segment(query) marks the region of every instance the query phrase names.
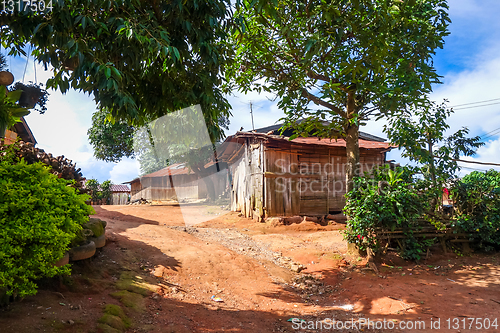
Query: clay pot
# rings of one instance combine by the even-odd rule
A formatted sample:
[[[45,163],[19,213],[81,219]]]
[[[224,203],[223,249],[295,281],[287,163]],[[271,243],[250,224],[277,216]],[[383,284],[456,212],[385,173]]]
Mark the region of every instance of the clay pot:
[[[72,248],[69,251],[70,260],[73,261],[81,260],[86,259],[91,257],[95,254],[96,250],[96,244],[92,241],[90,241],[90,242],[84,245]]]
[[[14,77],[13,74],[7,71],[1,71],[0,74],[0,85],[7,86],[11,85],[14,81]]]
[[[102,236],[96,237],[94,237],[88,238],[95,243],[96,248],[100,248],[105,246],[106,242],[106,239],[105,234],[100,235]]]
[[[69,252],[65,252],[67,253],[60,259],[54,263],[54,266],[59,267],[63,266],[69,263]]]

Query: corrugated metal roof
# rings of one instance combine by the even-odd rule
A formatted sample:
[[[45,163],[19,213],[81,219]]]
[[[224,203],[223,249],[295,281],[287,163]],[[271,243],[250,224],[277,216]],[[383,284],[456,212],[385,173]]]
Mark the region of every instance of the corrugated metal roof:
[[[177,175],[183,175],[194,174],[194,172],[187,167],[185,163],[177,163],[152,173],[143,176],[140,178],[153,177],[162,177],[172,175],[172,176]],[[215,162],[212,161],[204,165],[204,169],[211,168],[215,168]]]
[[[111,191],[114,192],[130,192],[130,188],[126,185],[111,185]]]
[[[228,137],[226,141],[231,140],[236,140],[240,137],[251,137],[258,138],[266,140],[272,140],[281,141],[285,143],[306,144],[326,146],[335,147],[345,147],[346,145],[345,140],[341,138],[337,139],[321,139],[317,137],[299,137],[290,141],[288,137],[279,136],[275,135],[269,135],[260,133],[244,132],[238,132],[233,136]],[[360,138],[359,141],[359,147],[365,149],[374,149],[389,150],[398,146],[392,145],[388,142],[382,142],[369,140],[365,140]]]
[[[162,177],[172,175],[179,175],[188,174],[190,173],[188,168],[186,167],[184,163],[176,163],[152,173],[142,176],[145,177]]]
[[[330,146],[339,147],[345,147],[346,143],[344,139],[319,139],[316,137],[300,137],[292,140],[292,142],[296,143],[305,144],[310,144]],[[387,149],[394,148],[394,146],[387,142],[382,142],[359,139],[359,147],[366,149]]]
[[[112,192],[130,192],[130,188],[126,185],[118,185],[112,184],[110,189],[111,189]],[[102,191],[102,189],[100,185],[99,185],[97,189],[98,191]],[[87,188],[85,183],[84,182],[83,188]]]
[[[266,134],[267,133],[272,132],[273,135],[278,135],[280,134],[278,130],[285,124],[281,123],[257,129],[253,130],[258,133],[262,133]],[[384,142],[387,140],[386,139],[361,131],[359,131],[359,138],[364,140],[373,141]],[[293,134],[293,130],[291,129],[287,129],[283,134],[283,135],[288,136]],[[326,121],[322,121],[323,125],[326,126],[330,123]],[[306,120],[301,120],[297,123],[301,123]]]

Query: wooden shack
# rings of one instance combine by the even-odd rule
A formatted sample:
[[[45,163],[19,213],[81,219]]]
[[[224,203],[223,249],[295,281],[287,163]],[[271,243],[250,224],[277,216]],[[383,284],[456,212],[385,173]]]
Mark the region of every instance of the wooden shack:
[[[111,185],[111,204],[114,205],[125,205],[129,202],[130,192],[130,188],[126,185]]]
[[[320,139],[316,137],[298,138],[290,141],[288,137],[254,132],[239,132],[226,140],[222,146],[220,158],[227,162],[231,184],[231,210],[240,211],[247,217],[252,217],[258,221],[268,217],[306,215],[316,216],[340,212],[345,204],[346,174],[346,149],[344,140]],[[360,169],[361,173],[386,162],[386,153],[393,147],[381,138],[366,134],[360,136],[359,144],[360,150]]]
[[[141,199],[152,201],[165,201],[182,199],[185,200],[193,200],[207,198],[207,188],[205,182],[184,163],[177,163],[152,173],[137,178],[127,183],[131,185],[131,202]],[[221,173],[227,174],[224,163],[219,163],[218,167],[213,163],[209,163],[205,167],[214,185],[216,193],[221,193],[227,185],[226,177],[221,177]]]

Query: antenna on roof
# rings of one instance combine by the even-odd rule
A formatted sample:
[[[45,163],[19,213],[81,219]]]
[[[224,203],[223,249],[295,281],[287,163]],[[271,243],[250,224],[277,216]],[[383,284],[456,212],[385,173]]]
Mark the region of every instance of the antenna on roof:
[[[250,110],[252,122],[252,130],[255,131],[254,123],[253,112],[252,106],[252,102],[250,100]]]

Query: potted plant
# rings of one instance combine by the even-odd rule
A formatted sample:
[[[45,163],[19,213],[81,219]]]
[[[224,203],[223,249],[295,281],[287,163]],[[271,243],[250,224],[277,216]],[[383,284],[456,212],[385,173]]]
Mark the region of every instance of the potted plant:
[[[0,85],[7,86],[8,86],[13,83],[14,79],[14,76],[9,72],[5,70],[7,67],[7,62],[5,57],[1,53],[0,56]]]
[[[14,79],[14,77],[11,72],[5,71],[0,71],[0,85],[4,86],[8,86],[13,83]]]
[[[0,86],[0,137],[3,138],[7,129],[8,129],[18,122],[21,122],[20,118],[29,114],[30,112],[25,108],[16,103],[19,99],[22,92],[18,90],[8,92],[10,91],[4,86]]]
[[[32,82],[25,84],[21,82],[16,82],[13,87],[13,90],[21,90],[22,93],[19,99],[19,105],[25,107],[29,109],[34,109],[38,104],[39,108],[38,111],[42,114],[47,110],[46,105],[48,98],[48,92],[44,89],[43,89],[41,84],[37,84]]]

